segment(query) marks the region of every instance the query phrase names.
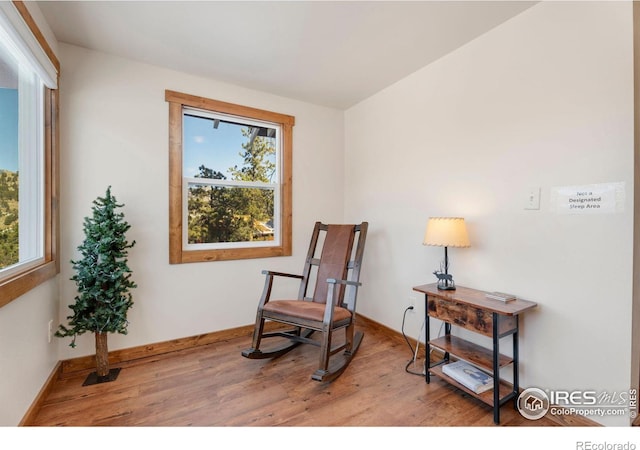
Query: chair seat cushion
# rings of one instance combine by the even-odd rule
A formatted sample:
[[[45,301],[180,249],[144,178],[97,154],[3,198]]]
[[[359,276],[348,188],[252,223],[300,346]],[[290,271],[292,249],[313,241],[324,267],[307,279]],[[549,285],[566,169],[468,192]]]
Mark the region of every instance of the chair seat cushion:
[[[292,316],[298,318],[322,322],[324,315],[326,305],[322,303],[298,300],[276,300],[267,302],[264,306],[263,311]],[[336,322],[351,318],[351,312],[347,309],[342,307],[334,306],[333,320]]]

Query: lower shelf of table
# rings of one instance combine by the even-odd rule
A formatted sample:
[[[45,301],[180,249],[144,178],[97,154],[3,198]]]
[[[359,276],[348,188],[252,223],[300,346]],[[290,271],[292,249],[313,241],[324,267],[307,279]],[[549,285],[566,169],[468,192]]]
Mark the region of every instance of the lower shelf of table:
[[[432,347],[436,347],[444,352],[450,353],[460,359],[463,359],[490,372],[493,370],[493,352],[486,348],[456,336],[450,335],[446,335],[428,342]],[[499,353],[497,356],[499,369],[513,363],[513,358],[507,356]]]
[[[430,370],[431,375],[435,375],[441,378],[450,384],[476,398],[490,406],[494,406],[494,390],[492,389],[479,394],[474,392],[444,373],[441,368],[445,365],[443,364],[432,367]],[[513,385],[504,380],[500,380],[499,393],[500,403],[510,395],[513,393]]]

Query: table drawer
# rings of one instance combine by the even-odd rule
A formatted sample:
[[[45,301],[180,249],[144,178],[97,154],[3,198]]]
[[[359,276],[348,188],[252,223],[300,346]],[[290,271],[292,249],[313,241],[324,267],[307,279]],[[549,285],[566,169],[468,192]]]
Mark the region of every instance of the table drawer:
[[[429,316],[478,333],[491,337],[493,333],[493,313],[488,311],[471,306],[464,303],[441,299],[435,296],[427,295],[427,308]],[[503,334],[516,329],[517,325],[517,321],[516,317],[497,314],[498,328],[498,334]]]

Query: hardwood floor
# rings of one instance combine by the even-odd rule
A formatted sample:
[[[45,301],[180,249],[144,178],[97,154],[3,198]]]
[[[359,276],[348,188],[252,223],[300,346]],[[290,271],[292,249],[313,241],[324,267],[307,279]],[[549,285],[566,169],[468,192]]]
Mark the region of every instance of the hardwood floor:
[[[247,360],[239,352],[250,345],[250,336],[243,337],[121,364],[122,369],[118,378],[112,382],[82,387],[87,371],[57,379],[29,425],[38,426],[108,426],[131,427],[157,426],[256,427],[289,426],[406,427],[441,426],[467,426],[494,427],[491,408],[434,377],[430,384],[426,384],[423,377],[407,373],[404,369],[413,354],[402,337],[365,319],[358,322],[365,335],[358,353],[344,374],[331,384],[321,384],[309,378],[316,368],[318,348],[308,345],[299,347],[283,357],[273,360]],[[555,422],[547,418],[531,421],[521,416],[510,402],[501,408],[501,426],[556,426]],[[420,370],[421,360],[414,370]]]

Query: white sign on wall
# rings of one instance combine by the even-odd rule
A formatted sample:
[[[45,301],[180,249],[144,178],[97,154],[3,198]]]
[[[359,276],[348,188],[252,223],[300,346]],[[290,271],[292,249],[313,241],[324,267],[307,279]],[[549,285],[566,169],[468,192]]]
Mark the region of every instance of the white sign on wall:
[[[564,214],[607,214],[623,212],[625,199],[625,187],[624,182],[618,182],[614,183],[607,183],[577,186],[573,186],[555,187],[551,189],[551,202],[557,213]]]

